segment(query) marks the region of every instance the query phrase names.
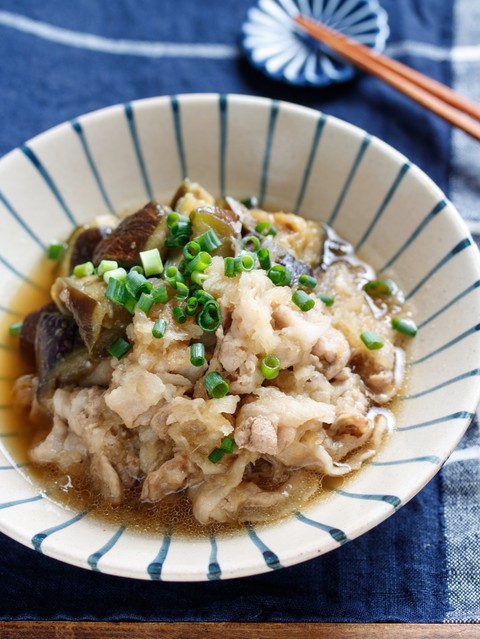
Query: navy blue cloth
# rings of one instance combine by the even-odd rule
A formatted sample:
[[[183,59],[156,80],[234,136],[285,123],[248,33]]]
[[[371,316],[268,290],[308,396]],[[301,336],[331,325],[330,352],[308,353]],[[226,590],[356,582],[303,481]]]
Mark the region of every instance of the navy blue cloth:
[[[251,3],[247,0],[156,0],[78,1],[70,4],[59,0],[0,0],[0,155],[39,132],[82,113],[114,103],[163,94],[206,91],[254,94],[284,99],[317,108],[358,125],[395,146],[428,173],[448,195],[451,133],[449,126],[372,77],[361,76],[347,84],[322,90],[294,88],[269,80],[250,66],[242,55],[229,54],[230,48],[238,46],[240,26]],[[281,571],[238,580],[192,584],[149,583],[113,577],[67,566],[24,547],[0,535],[0,619],[140,620],[157,621],[251,621],[440,622],[447,617],[449,602],[441,477],[437,476],[423,491],[393,517],[360,538],[322,557]],[[388,46],[414,41],[449,50],[452,45],[453,0],[381,0],[390,17],[391,34]],[[62,31],[50,31],[45,25],[105,38],[107,43],[120,40],[227,45],[224,57],[160,57],[118,54],[86,48],[84,38],[70,45],[52,41]],[[451,82],[451,63],[418,55],[406,46],[401,60],[447,84]],[[22,16],[38,22],[21,21]]]

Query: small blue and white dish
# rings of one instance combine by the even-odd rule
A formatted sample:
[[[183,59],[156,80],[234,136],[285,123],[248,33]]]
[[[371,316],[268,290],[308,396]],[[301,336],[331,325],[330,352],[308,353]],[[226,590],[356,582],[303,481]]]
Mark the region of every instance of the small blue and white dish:
[[[259,0],[256,4],[248,10],[247,19],[243,25],[241,43],[252,65],[270,77],[291,84],[301,86],[326,86],[347,81],[353,78],[357,72],[356,68],[302,31],[293,19],[299,14],[321,22],[379,52],[383,50],[389,34],[387,14],[379,5],[377,0]]]

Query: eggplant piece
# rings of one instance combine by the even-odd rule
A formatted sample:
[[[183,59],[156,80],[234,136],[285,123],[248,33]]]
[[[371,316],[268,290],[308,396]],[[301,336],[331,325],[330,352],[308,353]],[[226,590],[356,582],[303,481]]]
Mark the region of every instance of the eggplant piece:
[[[267,248],[269,251],[271,261],[285,266],[292,274],[291,285],[296,285],[301,274],[313,275],[313,269],[303,261],[299,260],[286,250],[284,246],[269,237],[268,237],[263,240],[262,245],[263,248]]]
[[[60,263],[57,275],[65,277],[71,275],[75,266],[92,260],[97,245],[113,230],[109,227],[92,227],[87,225],[83,225],[76,228],[71,234],[67,241],[67,248]]]
[[[93,361],[89,358],[87,350],[80,340],[78,329],[73,318],[67,317],[56,310],[52,312],[46,310],[41,313],[37,324],[35,344],[35,353],[37,365],[38,382],[37,389],[37,400],[43,405],[51,398],[56,388],[60,385],[77,384],[93,370]]]
[[[56,305],[52,302],[51,302],[30,313],[24,318],[19,338],[20,344],[20,351],[23,357],[35,367],[36,362],[35,351],[35,345],[37,328],[40,317],[44,312],[55,312],[57,309]]]
[[[105,297],[106,285],[103,280],[94,275],[82,278],[57,278],[52,288],[52,296],[61,312],[72,317],[78,327],[80,336],[89,353],[97,357],[105,356],[107,348],[117,339],[125,335],[126,327],[132,320],[132,316],[123,306],[114,303]]]
[[[116,260],[120,266],[128,269],[140,263],[139,253],[148,249],[159,248],[163,260],[166,256],[165,240],[168,234],[167,219],[167,210],[154,202],[150,202],[146,206],[135,213],[127,217],[108,235],[97,245],[92,258],[93,263],[97,265],[103,260]]]
[[[234,255],[234,240],[239,237],[241,230],[241,223],[237,214],[233,211],[216,207],[207,206],[200,207],[193,211],[190,217],[192,225],[192,239],[212,229],[223,244],[210,253],[214,256],[219,255],[225,257]]]

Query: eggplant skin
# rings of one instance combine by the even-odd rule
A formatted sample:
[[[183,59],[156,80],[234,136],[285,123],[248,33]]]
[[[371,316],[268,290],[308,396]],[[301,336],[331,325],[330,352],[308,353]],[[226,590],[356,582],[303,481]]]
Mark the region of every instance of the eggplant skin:
[[[57,310],[49,311],[43,310],[39,316],[36,329],[35,350],[38,380],[37,397],[40,403],[44,404],[46,400],[50,399],[57,385],[76,384],[91,371],[93,367],[92,361],[89,359],[87,350],[80,340],[78,328],[73,318],[65,316]]]
[[[139,252],[158,247],[164,259],[166,250],[164,246],[168,232],[167,221],[167,211],[161,206],[151,201],[143,208],[126,218],[96,246],[92,261],[96,266],[103,260],[115,260],[121,266],[128,269],[140,263]]]
[[[23,357],[31,364],[35,366],[36,362],[35,347],[36,336],[38,323],[43,312],[55,312],[57,308],[54,302],[51,302],[31,312],[24,318],[19,338],[20,351]]]
[[[75,266],[92,260],[94,252],[99,243],[108,235],[110,234],[112,229],[109,227],[95,227],[87,225],[83,225],[76,228],[71,234],[67,241],[67,248],[58,268],[57,276],[64,277],[71,275]]]

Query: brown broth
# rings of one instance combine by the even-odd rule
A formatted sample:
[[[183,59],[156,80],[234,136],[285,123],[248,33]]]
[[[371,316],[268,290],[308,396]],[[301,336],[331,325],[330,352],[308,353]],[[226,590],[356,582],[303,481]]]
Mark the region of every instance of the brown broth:
[[[104,501],[86,477],[73,477],[52,466],[37,465],[29,462],[29,451],[34,444],[42,440],[50,429],[45,430],[31,424],[27,415],[12,410],[12,387],[16,378],[26,373],[33,372],[32,365],[21,357],[18,347],[18,338],[8,336],[8,328],[14,321],[19,321],[30,312],[50,301],[49,287],[55,276],[55,263],[43,259],[34,272],[41,275],[34,278],[44,290],[40,291],[31,287],[27,282],[23,283],[9,303],[15,315],[4,313],[0,314],[0,333],[3,337],[2,341],[8,348],[0,349],[0,405],[7,406],[2,412],[3,451],[17,464],[23,467],[18,471],[27,475],[40,490],[44,490],[52,500],[76,511],[87,510],[99,519],[128,527],[144,534],[164,534],[168,532],[190,537],[204,537],[212,532],[216,534],[232,534],[243,527],[244,523],[218,524],[203,526],[194,518],[188,497],[185,492],[172,495],[161,502],[154,504],[140,502],[140,485],[125,491],[126,498],[120,506],[114,507]],[[315,491],[306,498],[299,497],[286,513],[274,510],[262,520],[262,525],[268,525],[288,516],[292,512],[329,497],[333,490],[342,486],[353,478],[359,470],[338,478],[324,477],[314,471],[308,471],[308,481],[316,486]]]

